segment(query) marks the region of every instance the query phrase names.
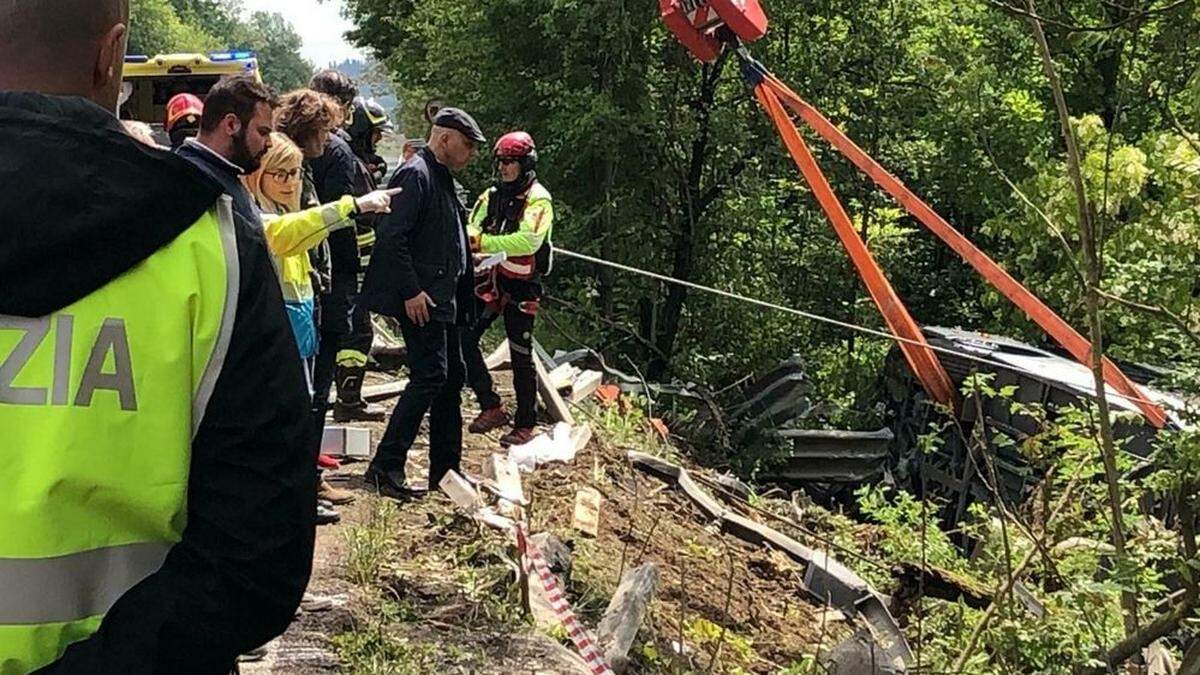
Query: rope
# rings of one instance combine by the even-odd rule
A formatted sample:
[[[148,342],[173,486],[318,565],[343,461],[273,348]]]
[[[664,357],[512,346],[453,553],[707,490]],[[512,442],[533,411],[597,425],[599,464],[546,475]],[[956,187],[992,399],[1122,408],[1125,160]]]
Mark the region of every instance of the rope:
[[[896,342],[910,344],[936,352],[969,360],[996,368],[1013,369],[1013,365],[955,349],[928,344],[894,335],[887,332],[739,294],[642,269],[567,250],[556,246],[554,253],[586,262],[719,296],[745,303],[789,314],[863,334]],[[1123,399],[1135,404],[1147,403],[1178,411],[1164,403],[1160,403],[1139,397],[1132,397],[1109,389],[1108,396]]]

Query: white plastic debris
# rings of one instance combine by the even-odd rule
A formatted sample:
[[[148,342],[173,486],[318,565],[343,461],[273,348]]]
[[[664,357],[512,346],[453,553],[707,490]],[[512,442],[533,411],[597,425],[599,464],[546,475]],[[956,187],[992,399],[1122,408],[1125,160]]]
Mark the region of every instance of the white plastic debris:
[[[576,445],[572,436],[572,427],[564,422],[558,422],[550,432],[541,434],[524,445],[509,447],[509,457],[519,468],[523,472],[528,473],[533,471],[540,465],[556,461],[565,462],[570,462],[574,460],[576,453]]]

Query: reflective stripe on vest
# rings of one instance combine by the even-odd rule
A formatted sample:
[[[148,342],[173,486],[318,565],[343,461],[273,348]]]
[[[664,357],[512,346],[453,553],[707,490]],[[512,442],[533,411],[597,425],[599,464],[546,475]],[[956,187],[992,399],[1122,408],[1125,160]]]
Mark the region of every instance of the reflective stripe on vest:
[[[55,661],[71,643],[89,637],[120,596],[157,570],[186,525],[186,496],[192,439],[198,430],[227,354],[237,308],[239,266],[231,200],[224,196],[213,209],[167,245],[87,297],[51,315],[33,319],[0,315],[0,455],[5,463],[0,478],[4,496],[0,501],[0,675],[22,674]]]
[[[501,272],[510,277],[520,279],[528,279],[533,277],[536,269],[536,262],[534,256],[521,256],[517,257],[509,257],[500,263],[500,268]]]

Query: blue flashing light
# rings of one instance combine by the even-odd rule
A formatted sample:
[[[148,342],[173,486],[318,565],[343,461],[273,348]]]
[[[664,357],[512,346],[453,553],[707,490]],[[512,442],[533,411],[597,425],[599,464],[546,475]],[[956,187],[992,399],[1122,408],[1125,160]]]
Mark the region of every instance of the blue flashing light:
[[[149,61],[149,57],[145,55],[134,55],[130,54],[125,56],[125,63],[133,63],[137,64],[146,63]]]
[[[213,52],[209,54],[209,60],[216,62],[242,61],[245,60],[254,59],[256,56],[253,51],[234,51],[230,52]]]

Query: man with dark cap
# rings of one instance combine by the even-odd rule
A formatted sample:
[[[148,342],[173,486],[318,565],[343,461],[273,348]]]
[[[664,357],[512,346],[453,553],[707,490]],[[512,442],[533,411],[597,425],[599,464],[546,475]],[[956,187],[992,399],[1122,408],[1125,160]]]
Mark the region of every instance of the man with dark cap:
[[[0,2],[0,311],[0,451],[7,459],[0,480],[0,672],[7,674],[229,674],[237,656],[281,634],[292,620],[310,576],[315,530],[316,455],[299,452],[307,424],[305,382],[274,269],[257,219],[243,219],[219,182],[182,157],[130,139],[116,118],[129,20],[127,0],[24,0]],[[244,129],[238,110],[220,122],[231,133]]]
[[[359,300],[367,309],[397,319],[406,344],[411,378],[396,407],[365,478],[368,484],[387,497],[406,498],[417,493],[405,483],[406,456],[418,433],[422,419],[429,413],[430,486],[436,486],[449,470],[458,470],[462,447],[461,390],[465,377],[460,338],[461,326],[468,325],[473,304],[473,275],[466,228],[466,212],[456,193],[452,172],[462,171],[486,141],[474,119],[457,108],[443,108],[435,116],[428,144],[399,169],[388,188],[403,188],[403,194],[395,200],[392,213],[379,224],[375,249]]]

